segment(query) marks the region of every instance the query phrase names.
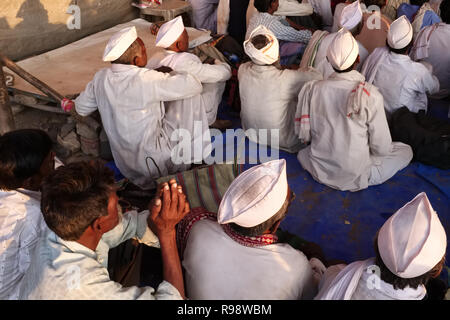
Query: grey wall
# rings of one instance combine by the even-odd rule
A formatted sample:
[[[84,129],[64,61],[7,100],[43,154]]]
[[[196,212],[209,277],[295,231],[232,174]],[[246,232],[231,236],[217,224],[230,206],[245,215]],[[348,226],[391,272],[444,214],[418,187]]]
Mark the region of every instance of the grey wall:
[[[1,53],[16,61],[54,49],[115,25],[135,19],[139,16],[139,10],[131,6],[132,0],[0,0],[0,53]],[[81,10],[81,29],[69,30],[67,24],[70,14],[66,13],[68,8],[72,4],[78,5]]]

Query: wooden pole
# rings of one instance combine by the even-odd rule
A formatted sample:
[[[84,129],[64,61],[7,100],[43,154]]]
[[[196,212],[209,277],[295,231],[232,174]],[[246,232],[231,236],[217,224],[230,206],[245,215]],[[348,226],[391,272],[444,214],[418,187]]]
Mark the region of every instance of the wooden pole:
[[[0,134],[2,135],[7,132],[15,130],[15,124],[8,93],[5,80],[5,76],[3,70],[3,65],[4,64],[0,63]]]
[[[0,54],[0,62],[4,63],[4,65],[17,74],[32,85],[47,95],[53,98],[60,103],[65,97],[49,86],[26,71],[20,67],[11,60],[4,55]],[[77,121],[84,123],[98,132],[101,129],[99,124],[93,119],[89,117],[83,117],[77,114],[74,107],[69,114]]]

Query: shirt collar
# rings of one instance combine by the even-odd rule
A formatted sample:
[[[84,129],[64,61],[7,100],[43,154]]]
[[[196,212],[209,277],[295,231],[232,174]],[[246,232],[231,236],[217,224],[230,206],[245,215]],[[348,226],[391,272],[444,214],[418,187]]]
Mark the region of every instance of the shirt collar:
[[[397,60],[401,60],[406,61],[410,60],[410,59],[409,55],[399,54],[395,53],[391,51],[390,54],[393,59]]]
[[[356,81],[365,82],[365,78],[362,74],[355,70],[351,70],[353,71],[343,73],[339,73],[335,72],[329,76],[329,79],[345,80],[352,81]]]
[[[57,244],[67,248],[70,251],[74,253],[79,253],[93,259],[97,259],[97,255],[95,252],[79,243],[75,241],[68,241],[64,240],[51,231],[48,236],[50,241]]]
[[[115,63],[111,64],[111,70],[114,72],[125,72],[134,69],[139,68],[139,67],[134,65],[118,64]]]

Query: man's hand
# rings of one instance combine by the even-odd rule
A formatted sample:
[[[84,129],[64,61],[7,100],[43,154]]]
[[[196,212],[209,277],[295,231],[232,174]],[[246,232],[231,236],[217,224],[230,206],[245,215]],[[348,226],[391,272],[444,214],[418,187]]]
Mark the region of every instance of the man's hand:
[[[174,70],[169,67],[165,66],[162,66],[156,69],[153,70],[164,73],[169,73],[173,71]]]
[[[151,28],[150,26],[150,31],[152,35],[157,35],[158,32],[160,28],[160,25],[156,24],[157,23],[152,23]]]
[[[156,197],[150,207],[150,213],[148,221],[149,226],[154,233],[159,237],[163,236],[168,233],[174,232],[176,224],[183,219],[190,210],[188,202],[186,201],[186,197],[181,187],[177,185],[176,181],[173,179],[168,182],[158,186]]]
[[[61,106],[62,110],[66,112],[70,112],[74,107],[75,105],[73,101],[69,99],[65,98],[61,101]]]

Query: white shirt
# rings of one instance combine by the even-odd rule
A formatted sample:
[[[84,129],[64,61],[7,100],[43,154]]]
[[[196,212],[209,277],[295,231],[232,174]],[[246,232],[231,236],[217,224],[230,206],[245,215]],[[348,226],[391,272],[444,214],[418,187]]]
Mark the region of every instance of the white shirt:
[[[313,279],[313,272],[308,260],[300,251],[294,249],[287,244],[273,244],[254,248],[244,246],[236,242],[228,236],[217,222],[208,220],[203,220],[196,223],[192,228],[187,243],[182,264],[185,270],[185,276],[187,296],[191,299],[236,300],[259,299],[312,299],[318,290]]]
[[[181,103],[185,106],[192,108],[200,108],[205,110],[209,126],[216,120],[217,110],[222,98],[223,92],[225,88],[225,83],[231,76],[231,69],[228,64],[217,60],[214,65],[204,64],[201,61],[196,55],[186,52],[179,53],[166,50],[165,51],[155,55],[149,60],[147,67],[153,69],[162,66],[166,66],[171,68],[175,71],[181,73],[187,73],[196,77],[203,85],[203,90],[200,96],[196,96],[191,98],[171,102],[168,106],[177,103]]]
[[[370,88],[368,104],[361,107],[360,112],[361,116],[354,119],[347,117],[347,101],[351,91],[356,88],[357,84],[365,81],[364,77],[358,72],[354,70],[346,73],[334,73],[328,79],[310,85],[306,84],[299,96],[298,108],[302,108],[304,104],[310,104],[311,145],[299,151],[298,158],[301,164],[316,180],[333,188],[354,191],[367,188],[372,164],[371,155],[380,156],[388,155],[392,147],[392,141],[383,106],[383,97],[375,87]]]
[[[266,12],[263,13],[257,12],[250,19],[246,34],[245,39],[249,38],[251,33],[254,29],[260,25],[267,27],[271,31],[272,31],[278,40],[282,40],[286,41],[308,43],[312,35],[311,31],[307,30],[297,30],[291,27],[283,17],[279,16],[274,16]]]
[[[119,223],[114,229],[103,235],[95,252],[77,242],[73,241],[66,241],[60,238],[50,230],[41,238],[32,258],[32,263],[22,282],[20,293],[20,299],[43,299],[47,300],[58,299],[66,299],[70,300],[81,299],[86,300],[103,299],[107,300],[126,299],[181,299],[178,290],[165,280],[161,283],[156,291],[150,287],[129,287],[125,288],[110,279],[107,268],[108,262],[108,250],[133,237],[138,237],[143,243],[153,246],[158,246],[159,242],[157,238],[149,229],[146,222],[149,212],[145,211],[140,213],[133,211],[124,214]]]
[[[420,110],[427,110],[427,93],[432,94],[439,91],[439,81],[425,66],[420,63],[412,61],[409,56],[388,52],[386,47],[381,47],[375,49],[372,53],[366,60],[361,70],[368,82],[374,84],[379,90],[384,98],[384,105],[388,115],[389,115],[405,105],[411,112],[417,112]]]
[[[305,83],[311,80],[321,80],[322,76],[319,72],[311,68],[310,71],[284,70],[280,70],[272,65],[267,65],[261,66],[251,62],[247,62],[239,67],[238,75],[239,83],[239,89],[241,101],[241,116],[242,126],[244,130],[253,129],[248,131],[250,140],[258,143],[259,129],[279,129],[279,148],[291,152],[298,152],[300,145],[300,141],[294,131],[294,120],[297,103],[298,94]],[[269,136],[263,133],[263,139],[267,139],[267,144],[270,144],[271,140]]]
[[[146,189],[153,187],[155,178],[167,175],[177,170],[170,159],[172,146],[170,138],[173,128],[166,122],[164,101],[178,100],[194,96],[200,93],[202,89],[201,83],[194,76],[187,74],[167,74],[131,65],[112,64],[110,68],[100,69],[86,88],[75,101],[77,113],[84,117],[99,109],[103,125],[108,137],[115,162],[121,173],[137,185]]]
[[[31,257],[40,236],[47,228],[40,209],[40,192],[36,192],[23,189],[18,189],[14,191],[0,191],[0,300],[13,299],[18,299],[18,293],[19,285],[25,273],[30,265]]]
[[[423,60],[431,64],[433,68],[433,74],[438,78],[440,85],[440,90],[445,94],[450,94],[450,39],[450,25],[448,24],[440,23],[433,32],[432,30],[428,43],[428,57]],[[421,37],[427,35],[426,33],[421,33]],[[433,24],[432,26],[428,26],[425,28],[433,28]],[[420,42],[421,39],[417,39],[416,42]]]

